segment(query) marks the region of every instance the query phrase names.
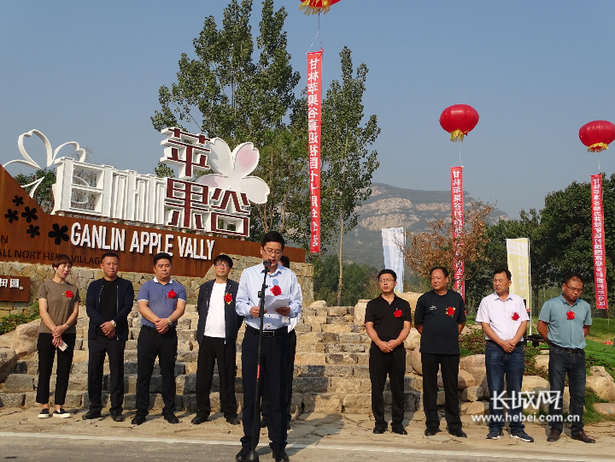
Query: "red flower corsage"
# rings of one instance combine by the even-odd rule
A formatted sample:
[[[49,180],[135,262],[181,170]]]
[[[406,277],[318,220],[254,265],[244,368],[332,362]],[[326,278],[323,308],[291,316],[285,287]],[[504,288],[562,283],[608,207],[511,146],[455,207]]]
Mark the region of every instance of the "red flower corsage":
[[[281,289],[278,285],[274,285],[270,290],[274,296],[278,296],[282,293]]]
[[[228,293],[224,295],[224,301],[228,304],[230,304],[231,303],[233,299],[232,294]]]
[[[73,298],[74,294],[72,291],[68,290],[63,294],[68,298]]]
[[[446,314],[451,317],[453,317],[455,313],[456,309],[457,308],[452,307],[448,307],[446,310]]]
[[[168,298],[169,298],[173,299],[177,297],[177,293],[175,291],[171,290],[168,294]]]
[[[402,311],[400,309],[396,309],[393,314],[396,318],[401,318],[402,316]]]
[[[520,319],[520,315],[516,312],[514,312],[512,316],[512,320],[515,321],[519,320]]]
[[[573,311],[569,311],[565,314],[567,315],[567,320],[572,320],[576,318],[574,317],[576,317],[574,312]]]

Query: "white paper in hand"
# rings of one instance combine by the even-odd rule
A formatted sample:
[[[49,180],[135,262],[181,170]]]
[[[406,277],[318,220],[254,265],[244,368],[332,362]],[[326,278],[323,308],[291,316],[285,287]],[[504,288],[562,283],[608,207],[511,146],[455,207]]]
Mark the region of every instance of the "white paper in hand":
[[[265,298],[265,312],[271,314],[278,314],[275,310],[278,308],[288,307],[290,304],[290,299],[288,298],[276,296],[266,295]]]

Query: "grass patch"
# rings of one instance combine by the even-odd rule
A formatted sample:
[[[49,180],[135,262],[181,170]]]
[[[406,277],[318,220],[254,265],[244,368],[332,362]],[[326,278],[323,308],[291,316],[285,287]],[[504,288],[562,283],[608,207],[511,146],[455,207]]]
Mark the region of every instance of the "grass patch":
[[[460,356],[465,357],[478,354],[485,354],[485,339],[484,334],[482,330],[472,329],[465,333],[461,336],[459,341],[460,349]]]
[[[38,303],[35,304],[25,309],[23,313],[19,314],[10,315],[0,318],[0,335],[13,331],[17,326],[30,322],[39,318],[39,312]]]
[[[604,416],[596,412],[593,405],[596,403],[608,403],[608,400],[601,399],[593,393],[586,392],[585,401],[585,411],[583,415],[583,422],[586,424],[590,424],[602,422],[607,421],[615,421],[615,417],[610,417]]]
[[[525,363],[524,370],[524,376],[539,376],[548,381],[549,380],[547,368],[543,367],[536,367],[536,357],[540,354],[541,350],[539,347],[535,347],[528,344],[525,348],[525,354],[524,359]]]
[[[586,355],[586,365],[589,376],[589,367],[596,366],[603,366],[608,373],[615,379],[615,348],[612,346],[590,340],[586,340],[587,345],[585,349]]]
[[[613,321],[613,326],[610,326],[610,319],[592,317],[592,323],[589,334],[587,337],[587,339],[603,343],[608,340],[613,341],[615,334],[615,318]]]

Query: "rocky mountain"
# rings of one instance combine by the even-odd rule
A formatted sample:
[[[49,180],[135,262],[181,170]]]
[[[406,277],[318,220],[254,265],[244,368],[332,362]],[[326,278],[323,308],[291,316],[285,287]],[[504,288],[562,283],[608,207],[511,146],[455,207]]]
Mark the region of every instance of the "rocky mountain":
[[[442,218],[451,218],[451,198],[450,191],[427,191],[401,188],[375,182],[372,186],[372,195],[358,210],[359,217],[357,226],[344,236],[344,260],[359,263],[365,263],[381,269],[384,263],[382,245],[381,228],[402,227],[413,233],[427,230],[429,221]],[[490,215],[490,221],[495,222],[502,219],[509,219],[505,213],[497,209]],[[466,205],[475,199],[464,191],[464,201]]]

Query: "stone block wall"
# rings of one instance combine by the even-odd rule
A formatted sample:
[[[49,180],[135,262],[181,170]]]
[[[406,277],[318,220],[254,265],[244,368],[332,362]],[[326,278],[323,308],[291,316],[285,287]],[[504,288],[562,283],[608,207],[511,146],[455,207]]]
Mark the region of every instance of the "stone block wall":
[[[23,312],[26,307],[32,305],[37,299],[38,290],[42,281],[53,278],[54,272],[50,265],[44,265],[15,262],[0,262],[0,274],[5,275],[30,277],[30,302],[14,302],[0,301],[0,317]],[[85,302],[87,287],[92,281],[104,277],[101,269],[74,267],[67,280],[79,288],[81,300]],[[313,300],[313,266],[307,263],[291,262],[291,268],[296,273],[302,288],[304,306],[308,306]],[[179,276],[172,277],[185,286],[189,304],[196,304],[200,285],[214,277],[213,265],[202,278]],[[234,266],[230,276],[231,279],[238,281],[244,269],[262,262],[260,257],[249,257],[237,255],[230,255],[234,262]],[[120,276],[132,282],[135,290],[135,298],[142,284],[153,277],[153,273],[148,274],[142,273],[125,273],[119,272]]]

